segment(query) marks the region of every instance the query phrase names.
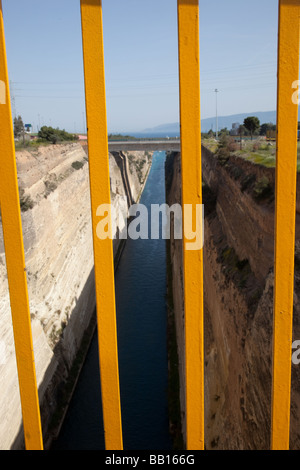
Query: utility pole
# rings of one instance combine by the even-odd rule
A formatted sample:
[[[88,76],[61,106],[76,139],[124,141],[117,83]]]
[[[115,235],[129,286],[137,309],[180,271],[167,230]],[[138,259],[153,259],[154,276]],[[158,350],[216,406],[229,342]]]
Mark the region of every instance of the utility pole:
[[[86,113],[82,112],[83,126],[83,134],[86,134],[87,133],[86,124],[85,118],[85,114]]]
[[[218,106],[217,95],[219,91],[217,90],[219,89],[215,89],[216,97],[216,140],[218,140]]]
[[[14,120],[17,116],[16,108],[15,97],[13,85],[13,83],[10,79],[10,87],[11,97],[11,101],[13,116]]]

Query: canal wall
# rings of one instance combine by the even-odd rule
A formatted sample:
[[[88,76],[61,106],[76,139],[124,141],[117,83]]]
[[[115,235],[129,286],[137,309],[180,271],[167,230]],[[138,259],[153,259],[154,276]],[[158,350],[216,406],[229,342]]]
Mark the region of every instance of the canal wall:
[[[73,144],[55,145],[17,153],[18,180],[20,191],[22,222],[35,358],[45,448],[49,447],[58,430],[74,384],[95,326],[95,300],[93,248],[87,148]],[[21,412],[10,308],[2,230],[0,224],[0,339],[2,350],[0,365],[0,386],[1,392],[0,415],[0,449],[18,449],[23,447],[23,436]],[[109,153],[111,195],[112,204],[116,205],[119,197],[127,196],[129,202],[137,202],[144,187],[151,164],[152,152],[137,151]],[[119,239],[114,241],[114,254],[117,258],[120,252]],[[125,227],[116,227],[121,232]]]
[[[275,170],[258,166],[233,156],[220,159],[202,146],[203,198],[205,214],[204,241],[204,329],[205,351],[205,449],[270,449],[271,413],[272,345],[273,298],[274,219],[274,194]],[[182,432],[185,440],[185,363],[183,261],[182,242],[171,238],[170,245],[171,275],[173,290],[173,307],[176,325],[179,371]],[[290,449],[300,449],[300,409],[299,366],[292,364],[291,421]],[[168,205],[181,201],[181,165],[179,152],[168,155],[166,168],[167,200]],[[300,238],[298,209],[299,205],[297,200],[296,255],[293,340],[300,338],[299,269],[298,259]]]

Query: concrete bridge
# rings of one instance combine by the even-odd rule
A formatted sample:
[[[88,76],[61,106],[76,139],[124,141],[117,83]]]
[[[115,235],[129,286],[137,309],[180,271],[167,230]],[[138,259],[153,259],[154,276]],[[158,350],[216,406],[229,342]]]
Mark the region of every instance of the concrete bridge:
[[[126,141],[121,141],[109,142],[108,146],[110,151],[139,151],[137,150],[146,151],[180,151],[180,140],[158,140]]]

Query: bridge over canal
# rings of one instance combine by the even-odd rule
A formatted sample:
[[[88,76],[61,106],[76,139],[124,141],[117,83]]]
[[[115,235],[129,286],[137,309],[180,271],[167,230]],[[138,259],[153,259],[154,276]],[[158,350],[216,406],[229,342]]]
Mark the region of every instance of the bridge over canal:
[[[131,141],[111,141],[108,143],[109,151],[180,151],[180,140],[179,139],[175,140],[153,140]]]

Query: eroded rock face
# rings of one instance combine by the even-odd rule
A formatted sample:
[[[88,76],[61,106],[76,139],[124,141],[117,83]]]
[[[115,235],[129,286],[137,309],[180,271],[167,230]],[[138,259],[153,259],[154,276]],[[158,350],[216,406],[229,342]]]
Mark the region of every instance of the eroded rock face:
[[[92,237],[88,158],[80,143],[42,147],[32,152],[17,152],[17,162],[22,212],[22,222],[35,358],[45,442],[52,440],[47,431],[51,418],[57,409],[57,405],[84,336],[91,323],[95,310],[93,242]],[[0,240],[0,338],[5,347],[5,359],[0,366],[0,384],[1,394],[0,417],[0,449],[21,448],[23,440],[21,421],[21,413],[8,288],[1,225]],[[132,152],[130,165],[127,154],[109,154],[111,190],[111,200],[114,205],[120,196],[129,197],[129,192],[132,201],[137,202],[144,186],[151,163],[152,153]],[[114,239],[114,254],[118,251],[119,241]],[[123,167],[118,165],[119,158],[123,158]]]
[[[274,169],[266,169],[232,157],[225,162],[218,161],[210,152],[203,148],[203,165],[205,221],[204,242],[204,328],[205,350],[205,445],[207,449],[269,449],[271,428],[272,344],[273,306],[274,208]],[[170,254],[172,266],[173,300],[176,323],[179,364],[181,413],[183,436],[185,432],[184,318],[182,245],[181,241],[172,239],[170,243]],[[299,450],[300,442],[299,424],[300,420],[299,366],[292,364],[292,391],[290,448]],[[180,163],[180,154],[174,154],[169,157],[167,200],[169,205],[180,201],[181,182]],[[293,340],[300,339],[299,316],[299,267],[296,262],[295,280]],[[271,185],[263,198],[259,192],[261,180]],[[297,217],[296,238],[296,253],[299,253],[299,217]]]

